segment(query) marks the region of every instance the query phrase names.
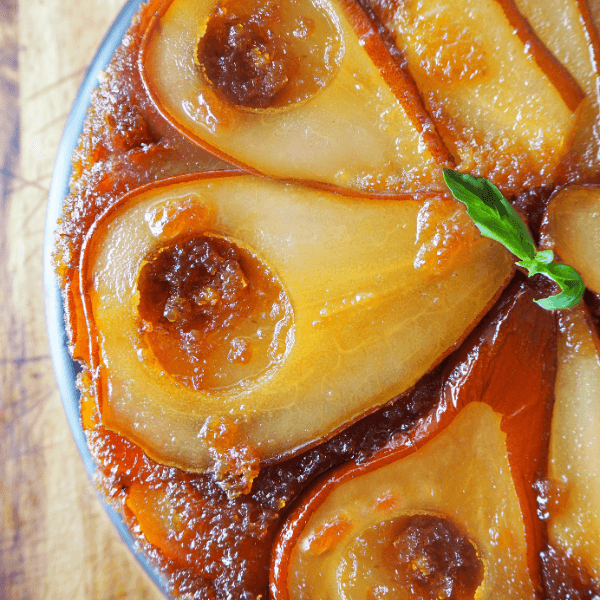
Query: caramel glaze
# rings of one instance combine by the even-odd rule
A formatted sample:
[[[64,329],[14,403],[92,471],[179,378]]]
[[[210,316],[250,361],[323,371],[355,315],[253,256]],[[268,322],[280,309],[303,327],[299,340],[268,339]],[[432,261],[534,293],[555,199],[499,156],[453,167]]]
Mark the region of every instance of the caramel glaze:
[[[461,370],[474,361],[463,352],[449,357],[410,391],[323,444],[285,462],[262,469],[249,494],[230,500],[209,476],[191,474],[152,462],[138,447],[101,425],[91,391],[91,376],[85,368],[77,381],[82,392],[82,418],[91,451],[98,466],[97,480],[106,497],[122,511],[145,553],[165,575],[173,592],[199,599],[267,599],[270,552],[278,526],[295,499],[317,478],[336,465],[352,459],[361,464],[397,435],[415,429],[431,412],[442,389],[458,389],[449,376],[453,368]],[[85,355],[78,318],[77,264],[85,235],[98,215],[117,201],[122,194],[141,185],[173,175],[229,167],[184,138],[165,121],[145,93],[137,67],[137,57],[148,14],[141,11],[124,38],[94,95],[79,146],[75,154],[71,193],[65,202],[63,219],[58,230],[56,265],[64,290],[71,347],[75,357]],[[541,567],[542,584],[546,600],[588,599],[599,591],[588,575],[553,548],[547,547],[544,522],[536,517],[532,482],[545,473],[550,397],[547,406],[534,408],[543,415],[533,436],[516,415],[511,429],[515,444],[529,434],[534,444],[534,458],[531,462],[513,455],[512,464],[523,474],[523,500],[529,507],[533,562]],[[132,510],[127,507],[128,490],[136,484],[165,495],[178,516],[180,531],[167,533],[170,543],[152,545],[147,541]],[[532,287],[520,280],[505,293],[485,321],[489,326],[519,294],[531,294]],[[535,219],[544,198],[545,194],[521,198],[516,204]],[[598,298],[589,298],[596,319],[600,313]],[[522,342],[523,361],[531,358],[531,347]],[[480,339],[483,324],[471,335],[470,340]],[[545,334],[552,336],[553,326]]]
[[[548,447],[554,396],[553,388],[556,370],[556,326],[554,315],[538,307],[532,300],[554,292],[547,287],[545,278],[540,277],[527,282],[519,275],[476,332],[459,350],[454,358],[456,367],[446,377],[442,398],[443,404],[461,406],[476,398],[487,403],[503,415],[502,428],[507,434],[507,446],[512,474],[520,501],[525,523],[530,573],[540,588],[541,584],[539,554],[547,544],[545,526],[538,516],[537,491],[536,483],[547,473]]]
[[[551,600],[593,600],[600,596],[600,585],[592,580],[589,574],[584,569],[573,564],[564,551],[549,546],[541,555],[544,580],[545,597]]]
[[[585,302],[589,310],[593,325],[595,326],[597,332],[600,332],[600,296],[588,290],[586,290],[584,297]]]

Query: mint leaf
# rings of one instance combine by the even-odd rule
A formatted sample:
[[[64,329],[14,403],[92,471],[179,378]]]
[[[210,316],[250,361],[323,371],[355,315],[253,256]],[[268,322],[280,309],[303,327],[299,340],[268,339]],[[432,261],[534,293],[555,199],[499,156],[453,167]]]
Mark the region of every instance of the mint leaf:
[[[446,183],[454,197],[466,205],[468,214],[472,218],[482,235],[501,243],[521,260],[533,259],[536,253],[535,244],[528,229],[516,211],[493,184],[485,179],[444,169],[443,174]]]
[[[538,273],[543,274],[557,283],[562,290],[559,294],[543,299],[534,301],[545,310],[567,309],[574,307],[581,299],[585,290],[585,285],[579,273],[571,266],[554,262],[553,250],[538,251],[527,227],[513,207],[493,184],[485,179],[444,169],[443,173],[444,179],[453,196],[466,205],[468,213],[483,236],[503,244],[508,250],[519,258],[517,265],[528,270],[528,277]]]
[[[566,309],[574,307],[581,299],[585,291],[585,285],[579,273],[572,267],[566,264],[552,263],[539,270],[539,272],[544,274],[557,283],[562,290],[559,294],[543,299],[535,301],[538,305],[547,310]]]
[[[537,252],[533,259],[527,259],[517,262],[517,265],[529,270],[528,276],[531,276],[537,273],[545,273],[546,271],[545,266],[553,262],[554,258],[553,251],[551,250]]]

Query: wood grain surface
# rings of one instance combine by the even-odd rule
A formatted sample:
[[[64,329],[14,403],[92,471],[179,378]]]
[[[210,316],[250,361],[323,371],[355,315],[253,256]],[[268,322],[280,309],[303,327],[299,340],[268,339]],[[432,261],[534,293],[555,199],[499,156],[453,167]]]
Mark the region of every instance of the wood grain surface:
[[[65,418],[52,367],[45,330],[42,273],[42,246],[47,197],[56,153],[67,115],[82,79],[99,43],[125,0],[0,0],[0,600],[73,600],[158,599],[163,598],[124,545],[108,519],[81,462]]]

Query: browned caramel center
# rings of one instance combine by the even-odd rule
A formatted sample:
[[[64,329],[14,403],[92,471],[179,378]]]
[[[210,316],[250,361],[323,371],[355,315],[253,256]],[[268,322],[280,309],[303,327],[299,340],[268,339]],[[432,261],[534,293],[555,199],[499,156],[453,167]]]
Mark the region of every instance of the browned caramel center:
[[[475,548],[466,535],[453,523],[447,519],[431,515],[415,515],[408,518],[397,534],[392,545],[393,550],[387,555],[395,579],[404,586],[410,589],[415,599],[430,600],[450,599],[455,600],[469,600],[473,598],[476,590],[482,581],[484,572],[482,562],[478,556]]]
[[[194,389],[218,388],[234,384],[244,378],[260,374],[285,351],[284,338],[290,324],[289,307],[278,280],[248,251],[222,238],[209,236],[200,236],[190,239],[177,241],[155,253],[141,269],[138,284],[140,299],[138,308],[141,319],[140,330],[154,355],[169,374]]]
[[[338,570],[338,583],[348,599],[393,600],[408,598],[415,600],[474,600],[477,589],[483,581],[484,567],[475,547],[466,534],[448,519],[434,515],[419,514],[401,516],[377,523],[367,528],[354,538],[345,551]]]
[[[339,41],[337,32],[325,13],[308,2],[293,0],[286,2],[274,2],[270,0],[223,0],[209,17],[204,34],[199,40],[197,50],[197,62],[202,67],[204,75],[219,97],[234,106],[254,109],[281,108],[309,97],[325,84],[333,74]]]

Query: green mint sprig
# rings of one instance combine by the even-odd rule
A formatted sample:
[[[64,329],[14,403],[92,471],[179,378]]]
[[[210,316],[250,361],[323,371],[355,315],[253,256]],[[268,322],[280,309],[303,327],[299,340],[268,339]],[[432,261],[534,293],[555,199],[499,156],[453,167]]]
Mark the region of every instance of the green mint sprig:
[[[528,270],[528,277],[540,272],[557,283],[562,290],[559,294],[535,301],[538,305],[547,310],[566,309],[574,307],[582,299],[585,289],[585,285],[579,273],[571,266],[555,262],[552,250],[538,251],[527,227],[513,207],[493,184],[485,179],[444,169],[443,174],[445,182],[454,197],[466,205],[468,213],[483,236],[499,242],[520,259],[516,264]]]

